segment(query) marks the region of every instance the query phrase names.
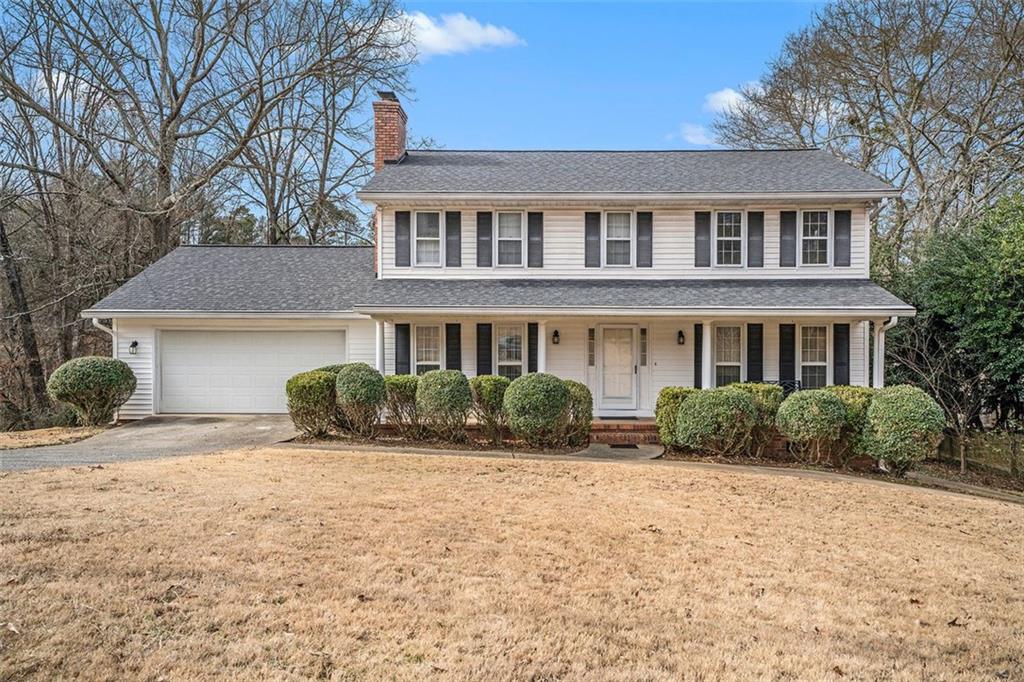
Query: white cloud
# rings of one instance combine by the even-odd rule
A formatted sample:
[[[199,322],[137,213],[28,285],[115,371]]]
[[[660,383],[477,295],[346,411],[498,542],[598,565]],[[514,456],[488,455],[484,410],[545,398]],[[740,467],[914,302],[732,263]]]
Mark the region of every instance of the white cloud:
[[[680,136],[684,142],[692,145],[705,146],[710,146],[716,143],[706,128],[701,125],[690,123],[682,123],[680,127]]]
[[[525,41],[509,28],[482,23],[477,20],[462,13],[442,15],[439,20],[429,16],[422,12],[417,11],[407,15],[411,25],[419,56],[425,58],[434,55],[447,55],[494,47],[509,47],[525,45]]]
[[[742,92],[733,88],[727,87],[707,94],[704,99],[703,107],[705,111],[713,113],[725,113],[733,109],[742,103],[745,99]],[[756,90],[760,89],[760,83],[756,81],[750,81],[743,86],[749,88]]]

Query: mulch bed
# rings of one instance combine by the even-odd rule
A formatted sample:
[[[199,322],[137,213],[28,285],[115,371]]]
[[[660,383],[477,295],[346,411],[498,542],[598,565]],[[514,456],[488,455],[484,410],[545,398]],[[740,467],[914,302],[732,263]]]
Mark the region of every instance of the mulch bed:
[[[333,433],[325,437],[317,438],[306,435],[299,435],[293,442],[307,444],[316,444],[320,443],[336,445],[341,444],[366,445],[397,448],[415,448],[472,451],[484,451],[532,454],[564,455],[578,452],[586,447],[567,447],[540,449],[531,447],[520,441],[512,440],[505,440],[498,446],[485,439],[470,438],[464,442],[454,442],[431,439],[415,439],[405,438],[392,433],[385,432],[371,439],[347,434]]]
[[[977,486],[1024,493],[1024,479],[1014,477],[1007,472],[998,469],[969,462],[966,474],[960,474],[959,462],[944,460],[927,460],[919,466],[918,470],[922,473],[949,480]]]

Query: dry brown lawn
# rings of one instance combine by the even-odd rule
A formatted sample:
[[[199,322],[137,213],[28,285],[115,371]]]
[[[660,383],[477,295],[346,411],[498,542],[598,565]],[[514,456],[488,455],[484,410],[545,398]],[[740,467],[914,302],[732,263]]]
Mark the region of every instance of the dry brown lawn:
[[[91,426],[89,427],[58,427],[9,432],[0,432],[0,451],[9,449],[58,445],[77,442],[93,436],[107,428],[102,426]]]
[[[1024,515],[1020,506],[903,486],[694,468],[689,465],[536,461],[284,450],[261,450],[115,466],[10,474],[0,479],[0,679],[512,679],[998,679],[1024,676]]]

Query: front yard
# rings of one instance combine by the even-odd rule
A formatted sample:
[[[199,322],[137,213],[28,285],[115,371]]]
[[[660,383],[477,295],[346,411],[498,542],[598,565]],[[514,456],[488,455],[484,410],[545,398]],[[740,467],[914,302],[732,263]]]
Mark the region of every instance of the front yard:
[[[0,479],[0,679],[72,677],[170,679],[222,677],[291,679],[580,678],[618,679],[755,677],[817,679],[1017,678],[1024,673],[1024,598],[1021,591],[1024,515],[1016,505],[875,482],[691,469],[680,465],[533,461],[265,449],[104,467],[8,474]]]

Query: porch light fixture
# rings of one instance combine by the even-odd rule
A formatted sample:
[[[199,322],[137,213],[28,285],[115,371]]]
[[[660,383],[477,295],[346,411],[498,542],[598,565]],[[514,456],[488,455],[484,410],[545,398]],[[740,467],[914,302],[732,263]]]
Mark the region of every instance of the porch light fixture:
[[[552,338],[552,344],[557,346],[560,342],[560,335],[558,330],[557,329],[553,331]]]
[[[138,349],[139,344],[137,340],[133,340],[129,346],[128,351],[130,355],[137,355]]]
[[[685,336],[683,331],[679,330],[678,332],[677,330],[677,345],[684,345],[685,343]]]

